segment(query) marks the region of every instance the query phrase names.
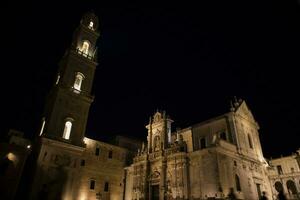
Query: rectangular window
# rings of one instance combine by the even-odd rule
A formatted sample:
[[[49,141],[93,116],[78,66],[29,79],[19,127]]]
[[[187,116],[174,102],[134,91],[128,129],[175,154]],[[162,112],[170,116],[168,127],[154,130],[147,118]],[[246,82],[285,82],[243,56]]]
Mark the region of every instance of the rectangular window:
[[[108,158],[110,158],[111,160],[112,156],[113,153],[111,149],[109,152]]]
[[[256,184],[258,196],[259,199],[261,199],[261,197],[262,197],[260,184]]]
[[[294,168],[292,167],[291,169],[291,173],[294,173]]]
[[[107,182],[105,182],[104,191],[107,192],[109,191],[109,183]]]
[[[279,166],[278,164],[277,169],[279,175],[283,174],[282,168],[280,164]]]
[[[249,146],[252,150],[253,148],[252,139],[250,135],[248,133],[248,140]]]
[[[100,152],[100,150],[97,146],[95,153],[95,155],[97,155],[98,156]]]
[[[226,133],[227,132],[223,131],[222,132],[221,131],[219,135],[220,139],[227,140]]]
[[[81,160],[81,166],[85,166],[85,160]]]
[[[206,139],[205,138],[201,138],[200,141],[200,149],[202,149],[206,148]]]
[[[91,180],[90,183],[90,189],[93,190],[95,189],[95,180]]]

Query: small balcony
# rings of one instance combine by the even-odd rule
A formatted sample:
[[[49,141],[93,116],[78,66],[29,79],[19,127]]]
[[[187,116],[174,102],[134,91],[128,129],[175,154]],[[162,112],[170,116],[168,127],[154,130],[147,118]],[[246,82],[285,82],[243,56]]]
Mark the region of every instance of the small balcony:
[[[92,56],[82,51],[78,48],[77,47],[76,51],[78,54],[91,60],[94,60],[94,56]]]

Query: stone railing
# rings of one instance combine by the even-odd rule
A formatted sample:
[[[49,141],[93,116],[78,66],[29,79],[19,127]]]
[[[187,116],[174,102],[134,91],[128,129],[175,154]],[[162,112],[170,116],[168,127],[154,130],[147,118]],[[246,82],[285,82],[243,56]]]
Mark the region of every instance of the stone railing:
[[[174,154],[175,153],[180,152],[184,152],[184,146],[178,145],[174,146],[173,146],[166,150],[166,155]]]

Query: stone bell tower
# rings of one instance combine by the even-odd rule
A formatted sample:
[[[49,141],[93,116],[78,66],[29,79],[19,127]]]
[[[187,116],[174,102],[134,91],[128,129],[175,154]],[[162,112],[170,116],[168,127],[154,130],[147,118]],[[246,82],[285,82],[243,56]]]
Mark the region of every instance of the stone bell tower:
[[[148,129],[148,138],[147,136],[148,144],[148,152],[150,153],[163,150],[169,147],[169,145],[171,142],[171,124],[173,121],[167,116],[165,111],[161,112],[157,111],[154,115],[154,116],[150,118],[149,123],[150,124],[145,127]]]
[[[96,43],[100,34],[98,31],[98,19],[96,15],[92,13],[87,13],[82,18],[79,25],[74,33],[71,45],[59,63],[57,75],[52,88],[47,96],[43,119],[39,136],[38,144],[34,151],[35,158],[32,170],[32,180],[29,199],[39,199],[40,194],[46,189],[48,192],[47,197],[42,197],[45,199],[76,199],[74,191],[79,191],[79,185],[73,180],[80,180],[79,168],[85,148],[84,139],[89,110],[94,98],[91,94],[93,80],[97,64]]]
[[[40,134],[40,136],[68,143],[79,146],[83,146],[83,140],[90,106],[93,101],[93,96],[91,96],[91,92],[94,75],[97,64],[96,42],[100,34],[98,31],[98,27],[99,23],[96,15],[92,13],[86,13],[83,17],[74,33],[72,43],[70,47],[66,52],[59,64],[59,68],[55,82],[47,98]]]

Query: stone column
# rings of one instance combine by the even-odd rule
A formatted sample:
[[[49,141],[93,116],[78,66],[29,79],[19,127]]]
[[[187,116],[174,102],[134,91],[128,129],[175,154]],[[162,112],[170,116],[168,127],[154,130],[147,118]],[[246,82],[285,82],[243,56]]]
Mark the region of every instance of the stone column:
[[[188,174],[188,166],[187,159],[185,159],[183,165],[182,164],[183,176],[183,181],[184,181],[183,185],[184,189],[183,193],[184,195],[184,199],[189,199],[189,184],[188,179],[189,181]]]
[[[160,195],[160,200],[165,200],[166,184],[165,186],[166,178],[166,170],[167,166],[166,165],[166,161],[163,160],[162,163],[160,177],[160,192],[159,197]]]

